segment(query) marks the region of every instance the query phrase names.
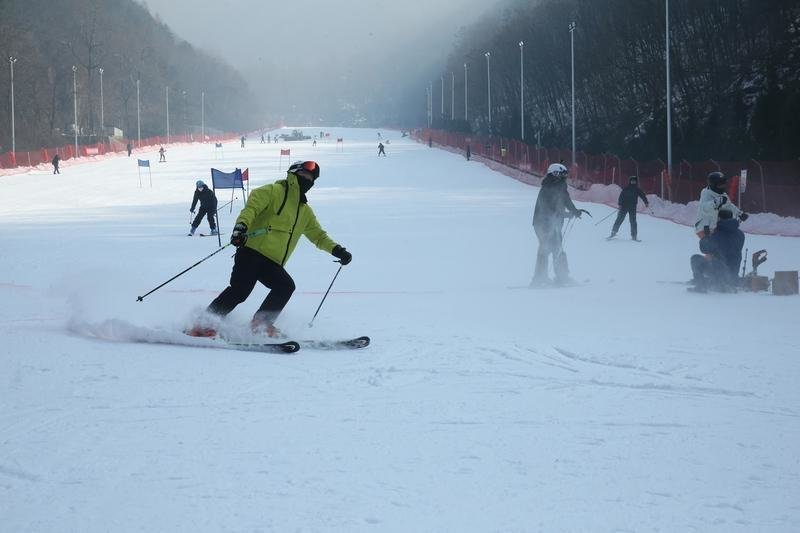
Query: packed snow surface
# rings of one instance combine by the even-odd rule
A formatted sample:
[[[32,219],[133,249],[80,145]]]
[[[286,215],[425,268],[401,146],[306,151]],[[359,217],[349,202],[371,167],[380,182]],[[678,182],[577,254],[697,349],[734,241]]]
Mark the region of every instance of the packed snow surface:
[[[243,150],[235,141],[216,154],[213,145],[169,146],[166,163],[157,163],[157,149],[90,162],[65,162],[58,177],[43,169],[0,177],[0,529],[7,531],[526,531],[800,531],[800,298],[760,293],[694,295],[677,283],[689,279],[689,256],[697,251],[697,238],[689,227],[639,214],[639,242],[629,241],[627,221],[615,241],[606,242],[614,216],[606,205],[578,203],[594,215],[577,221],[565,240],[575,287],[528,290],[537,246],[530,222],[538,190],[457,155],[403,139],[395,132],[382,131],[388,157],[377,158],[377,130],[324,129],[333,141],[261,145],[252,135]],[[232,264],[230,247],[137,303],[136,298],[218,249],[216,237],[186,237],[195,180],[210,181],[209,169],[250,168],[251,188],[279,179],[294,159],[315,159],[323,171],[308,199],[327,233],[353,253],[311,328],[307,325],[339,265],[304,240],[287,266],[298,288],[278,324],[292,339],[333,339],[370,335],[373,344],[364,350],[335,352],[304,349],[290,356],[131,341],[174,339],[227,284]],[[763,274],[800,268],[800,240],[748,234],[746,248],[770,252]],[[267,290],[260,285],[222,326],[242,334]],[[243,202],[240,191],[220,215],[223,232],[229,231]],[[152,186],[144,168],[141,188],[135,158],[152,160]],[[220,191],[221,205],[231,199],[231,191]]]

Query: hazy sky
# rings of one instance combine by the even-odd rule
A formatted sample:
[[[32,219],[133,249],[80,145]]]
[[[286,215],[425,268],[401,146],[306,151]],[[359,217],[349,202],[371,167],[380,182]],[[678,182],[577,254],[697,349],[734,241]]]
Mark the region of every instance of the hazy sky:
[[[471,22],[501,0],[234,0],[230,1],[208,0],[141,0],[180,37],[209,51],[215,51],[236,67],[248,67],[263,53],[290,64],[326,64],[332,54],[389,56],[416,42],[426,42],[444,46],[450,42],[459,28]],[[448,50],[441,50],[441,57],[445,57]]]

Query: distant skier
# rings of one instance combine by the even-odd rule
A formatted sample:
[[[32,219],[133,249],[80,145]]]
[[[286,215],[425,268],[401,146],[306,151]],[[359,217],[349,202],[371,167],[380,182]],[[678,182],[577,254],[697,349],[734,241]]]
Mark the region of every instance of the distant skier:
[[[129,141],[126,146],[128,157],[130,157],[132,152],[132,145]]]
[[[261,144],[265,144],[265,138],[264,134],[261,134],[260,143]]]
[[[245,146],[245,136],[241,136],[240,140],[241,144],[241,148],[244,148]]]
[[[711,232],[715,229],[720,211],[731,211],[731,218],[738,218],[741,222],[746,221],[749,215],[741,210],[729,200],[726,190],[727,184],[727,178],[720,172],[711,172],[707,177],[708,186],[701,191],[698,210],[697,219],[695,226],[696,234],[701,238],[706,234]]]
[[[562,247],[562,227],[565,218],[580,218],[582,213],[587,211],[577,208],[569,197],[566,180],[569,172],[564,165],[557,163],[549,165],[547,174],[542,183],[535,206],[533,221],[534,230],[539,241],[534,277],[531,282],[531,287],[543,286],[550,283],[548,271],[549,256],[552,255],[556,284],[566,284],[570,282],[567,256]]]
[[[211,231],[211,235],[218,234],[215,218],[217,207],[217,199],[214,193],[201,179],[196,182],[196,190],[194,191],[193,200],[189,211],[194,215],[196,206],[199,200],[200,206],[199,212],[192,222],[188,236],[193,236],[197,228],[205,216],[207,218]]]
[[[467,143],[465,152],[466,158],[466,160],[469,161],[471,157],[471,151],[470,144],[468,144]]]
[[[638,241],[637,228],[637,220],[636,220],[638,200],[642,199],[646,207],[649,207],[649,202],[644,192],[638,187],[638,176],[631,176],[629,179],[629,185],[623,188],[618,198],[619,211],[613,226],[611,234],[607,239],[613,239],[616,235],[627,214],[629,219],[632,240]]]
[[[316,139],[314,139],[312,143],[312,146],[315,147],[316,147],[317,143]]]
[[[745,240],[745,235],[739,228],[739,221],[733,218],[733,213],[729,210],[720,210],[715,230],[710,233],[704,233],[699,243],[700,250],[704,255],[696,254],[691,257],[690,262],[693,274],[694,292],[705,292],[709,290],[725,292],[735,292],[739,280],[738,270],[742,260],[742,250]]]
[[[378,156],[382,156],[380,155],[386,156],[384,145],[380,142],[378,144]]]
[[[60,156],[57,154],[55,154],[51,162],[53,166],[53,174],[60,174],[59,166],[60,160]]]
[[[258,281],[268,287],[270,291],[251,321],[251,328],[254,333],[275,337],[281,334],[273,324],[295,291],[295,283],[284,267],[302,235],[320,249],[333,255],[343,265],[349,264],[353,257],[346,249],[332,240],[320,225],[307,201],[306,196],[321,172],[319,166],[315,161],[297,161],[289,167],[286,178],[253,190],[238,217],[230,241],[237,249],[229,286],[208,306],[207,311],[212,315],[223,317],[230,313],[236,306],[246,300]],[[217,331],[203,324],[198,324],[186,333],[196,336],[215,336]],[[248,232],[259,230],[269,230],[262,234],[248,236]]]
[[[428,144],[429,148],[432,147],[432,138],[430,135],[428,139]]]
[[[166,150],[165,150],[163,146],[161,146],[158,153],[159,153],[159,162],[166,162],[165,155]]]

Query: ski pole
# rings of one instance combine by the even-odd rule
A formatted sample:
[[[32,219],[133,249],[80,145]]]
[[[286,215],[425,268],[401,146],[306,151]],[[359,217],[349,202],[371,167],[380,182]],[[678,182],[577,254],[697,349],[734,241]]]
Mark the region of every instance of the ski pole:
[[[221,247],[214,252],[199,261],[163,283],[159,285],[145,294],[137,297],[137,301],[143,301],[144,298],[187,272],[218,253],[230,246],[230,243]]]
[[[146,297],[197,266],[231,245],[231,243],[222,246],[215,251],[179,273],[174,276],[143,295],[137,297],[137,301],[141,302]],[[249,237],[263,234],[268,231],[265,229],[260,229],[246,234]]]
[[[327,296],[331,289],[333,284],[338,276],[343,266],[341,263],[340,266],[333,278],[315,313],[308,325],[310,329],[313,325],[313,323],[323,304]]]
[[[595,226],[599,225],[601,223],[617,212],[618,211],[613,211],[600,220],[596,223],[595,222]]]

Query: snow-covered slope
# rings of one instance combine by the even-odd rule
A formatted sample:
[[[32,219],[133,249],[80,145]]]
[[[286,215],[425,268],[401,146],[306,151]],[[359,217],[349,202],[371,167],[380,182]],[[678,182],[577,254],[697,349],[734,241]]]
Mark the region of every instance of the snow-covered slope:
[[[689,279],[689,256],[697,250],[697,237],[686,227],[640,215],[640,242],[605,240],[614,217],[595,225],[611,208],[579,203],[595,216],[577,222],[565,242],[576,287],[536,291],[514,288],[529,283],[537,247],[530,220],[538,190],[457,156],[384,133],[388,157],[378,159],[376,130],[329,130],[345,143],[225,146],[225,160],[215,159],[213,145],[171,148],[167,163],[153,165],[153,187],[140,188],[135,160],[122,157],[64,167],[59,177],[43,171],[0,178],[0,512],[4,531],[795,531],[800,529],[798,445],[800,438],[798,298],[758,294],[696,295],[671,282]],[[349,352],[306,351],[290,356],[104,341],[86,333],[112,330],[119,339],[151,327],[179,331],[228,284],[232,253],[222,252],[139,303],[135,298],[216,250],[216,239],[186,236],[194,180],[209,178],[209,168],[249,167],[254,186],[282,177],[288,164],[279,148],[292,148],[292,159],[317,159],[323,173],[308,197],[325,229],[355,256],[344,269],[311,330],[306,326],[339,265],[304,241],[287,266],[299,288],[278,324],[295,339],[372,336],[370,348]],[[748,236],[746,248],[770,250],[764,273],[800,267],[800,247],[794,238]],[[249,300],[229,316],[229,328],[243,330],[267,291],[258,286]],[[222,215],[223,231],[230,228],[242,202]]]

